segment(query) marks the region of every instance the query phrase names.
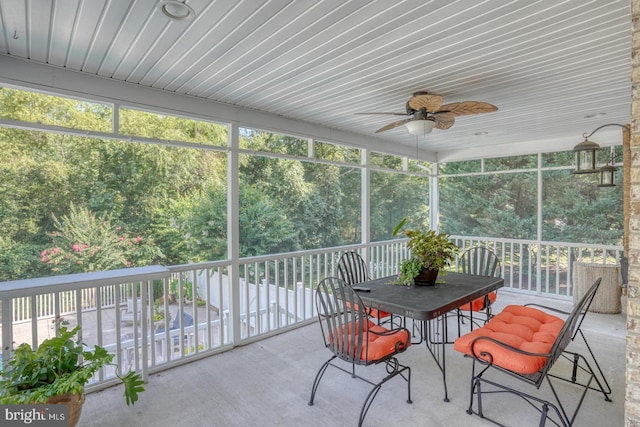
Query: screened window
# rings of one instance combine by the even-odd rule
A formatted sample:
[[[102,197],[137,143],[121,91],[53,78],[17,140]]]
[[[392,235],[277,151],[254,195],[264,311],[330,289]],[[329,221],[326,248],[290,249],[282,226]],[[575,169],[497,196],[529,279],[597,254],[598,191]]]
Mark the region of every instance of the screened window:
[[[523,156],[518,156],[494,158],[485,159],[485,172],[500,171],[519,169],[528,169],[537,167],[537,155],[527,155]]]
[[[623,229],[622,184],[619,175],[616,187],[598,188],[598,174],[573,175],[567,170],[543,171],[543,215],[542,236],[544,240],[555,241],[618,245],[622,244]]]
[[[120,133],[130,135],[174,141],[192,142],[217,146],[227,146],[227,126],[219,124],[174,116],[143,111],[134,109],[120,108],[119,115]]]
[[[518,173],[447,177],[440,179],[440,214],[441,230],[449,234],[476,236],[489,236],[522,239],[536,239],[537,200],[536,172]]]
[[[360,243],[361,237],[360,226],[361,204],[361,172],[359,168],[340,167],[303,161],[243,154],[240,158],[240,246],[241,256],[251,256]]]
[[[308,156],[310,140],[296,137],[272,133],[264,131],[240,128],[240,148],[262,152],[276,153],[300,156]]]
[[[370,152],[369,159],[371,166],[389,169],[398,170],[402,170],[402,158],[400,157],[382,153]]]
[[[0,127],[0,174],[3,178],[0,194],[4,203],[0,215],[3,232],[0,242],[0,280],[4,280],[104,270],[153,264],[171,265],[224,258],[226,253],[226,155],[219,152],[72,136],[42,132],[28,132]]]
[[[408,218],[407,227],[411,228],[420,227],[429,228],[429,178],[374,170],[371,174],[370,218],[371,226],[371,241],[378,241],[389,240],[393,238],[392,233],[396,225],[404,218]]]
[[[106,132],[110,132],[112,128],[113,109],[111,105],[57,96],[47,95],[35,92],[2,87],[0,91],[0,117],[6,119],[17,120],[34,123],[59,126],[75,129]]]
[[[350,163],[356,164],[360,164],[361,154],[361,150],[356,148],[323,142],[315,141],[314,144],[315,154],[315,158],[322,160]]]
[[[480,159],[475,160],[456,162],[451,162],[443,163],[439,164],[439,173],[443,175],[451,174],[472,173],[481,172],[482,163]]]

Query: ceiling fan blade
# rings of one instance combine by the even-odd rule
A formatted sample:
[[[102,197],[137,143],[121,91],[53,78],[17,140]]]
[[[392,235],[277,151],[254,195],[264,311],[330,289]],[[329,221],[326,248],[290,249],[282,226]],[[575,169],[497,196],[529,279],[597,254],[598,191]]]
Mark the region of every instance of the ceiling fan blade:
[[[432,116],[435,118],[436,124],[435,128],[442,130],[445,130],[449,128],[454,124],[455,120],[455,115],[450,112],[440,112],[438,113],[434,113]]]
[[[398,115],[407,116],[407,113],[405,112],[402,113],[398,112],[358,112],[360,113],[355,113],[353,114],[362,115]]]
[[[497,110],[497,107],[491,104],[485,102],[473,101],[462,101],[464,102],[459,102],[443,105],[436,112],[450,112],[455,116],[470,115],[475,114],[492,112]]]
[[[410,121],[414,119],[412,118],[409,118],[401,120],[394,122],[393,122],[377,130],[375,133],[379,133],[385,131],[401,126]]]
[[[418,111],[422,108],[425,108],[427,112],[433,112],[438,111],[443,101],[443,97],[440,95],[432,94],[425,92],[417,92],[408,100],[408,106],[412,109]]]

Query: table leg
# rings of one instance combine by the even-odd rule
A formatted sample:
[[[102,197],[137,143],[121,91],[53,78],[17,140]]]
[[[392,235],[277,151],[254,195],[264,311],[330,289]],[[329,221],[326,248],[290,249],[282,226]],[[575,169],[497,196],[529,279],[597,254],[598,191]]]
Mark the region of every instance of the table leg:
[[[446,360],[445,353],[446,339],[433,340],[433,336],[438,334],[433,332],[442,330],[442,337],[446,337],[448,332],[447,320],[446,315],[444,315],[428,321],[426,321],[427,338],[424,340],[428,350],[431,354],[442,374],[444,390],[444,401],[449,403],[446,375]]]

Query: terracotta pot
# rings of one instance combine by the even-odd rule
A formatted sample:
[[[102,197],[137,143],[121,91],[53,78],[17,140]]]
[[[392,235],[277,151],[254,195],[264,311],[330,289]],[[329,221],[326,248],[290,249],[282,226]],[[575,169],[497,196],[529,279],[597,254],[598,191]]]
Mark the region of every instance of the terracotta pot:
[[[414,279],[414,284],[418,286],[431,286],[435,285],[438,274],[438,269],[433,270],[429,269],[423,268],[419,274]]]
[[[82,408],[85,398],[84,394],[77,394],[65,393],[67,394],[52,397],[46,402],[49,404],[63,404],[69,406],[69,416],[68,423],[69,427],[75,427],[80,417]]]

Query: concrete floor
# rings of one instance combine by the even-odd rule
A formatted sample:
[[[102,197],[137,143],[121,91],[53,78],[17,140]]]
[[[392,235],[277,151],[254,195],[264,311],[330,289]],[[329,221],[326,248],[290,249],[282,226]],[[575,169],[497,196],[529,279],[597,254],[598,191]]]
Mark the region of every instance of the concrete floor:
[[[314,406],[308,406],[310,389],[317,370],[331,355],[323,346],[319,326],[314,324],[179,367],[173,368],[151,376],[136,406],[126,407],[120,386],[87,395],[79,426],[244,426],[355,426],[361,406],[370,389],[368,385],[332,368],[328,369],[319,387]],[[444,402],[441,376],[424,345],[415,345],[399,356],[400,362],[412,367],[412,404],[406,404],[406,383],[398,378],[384,384],[365,419],[364,426],[487,426],[492,424],[478,417],[467,414],[471,362],[448,346],[446,355],[450,402]],[[624,426],[625,366],[625,315],[588,313],[583,328],[613,390],[611,402],[605,402],[601,395],[590,391],[574,424],[580,426]],[[509,396],[497,395],[485,401],[485,414],[498,417],[503,424],[517,427],[538,425],[538,414],[524,401]],[[562,301],[536,298],[501,290],[494,311],[499,312],[504,305],[536,302],[570,310],[570,304]],[[561,382],[558,386],[560,394],[572,404],[576,386]],[[384,367],[374,366],[361,371],[363,375],[381,379]],[[568,347],[579,352],[584,346],[577,340]],[[546,384],[537,392],[543,397],[551,393]],[[531,392],[535,392],[534,387],[523,385]]]

